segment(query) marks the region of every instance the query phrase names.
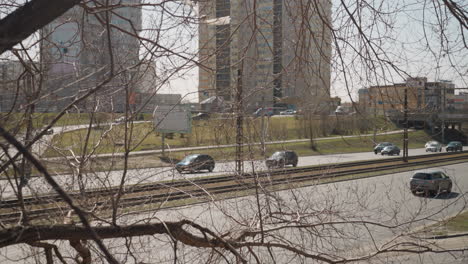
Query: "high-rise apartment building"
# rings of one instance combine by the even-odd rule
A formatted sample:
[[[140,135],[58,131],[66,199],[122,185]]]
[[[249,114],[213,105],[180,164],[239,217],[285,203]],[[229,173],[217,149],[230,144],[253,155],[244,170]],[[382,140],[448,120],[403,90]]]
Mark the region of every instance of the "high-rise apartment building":
[[[101,90],[91,98],[77,107],[87,109],[95,108],[98,103],[100,111],[120,111],[124,109],[127,98],[124,89],[132,85],[132,81],[135,77],[135,72],[129,68],[138,62],[140,42],[137,36],[141,28],[142,19],[141,0],[110,0],[109,4],[121,4],[107,9],[107,14],[97,1],[96,6],[90,6],[97,12],[86,12],[81,6],[76,6],[48,25],[43,29],[42,34],[44,39],[41,48],[42,62],[46,71],[46,88],[48,100],[44,101],[42,107],[50,111],[54,111],[63,107],[79,96],[98,85],[108,77],[112,66],[115,74],[121,72]],[[109,27],[106,26],[106,21],[109,21]],[[106,1],[101,1],[103,5]]]
[[[26,67],[31,67],[38,66],[31,63],[26,63],[25,66],[22,62],[10,60],[8,61],[0,61],[0,112],[8,112],[17,109],[24,109],[28,102],[36,100],[35,93],[39,76],[36,76],[26,69]]]
[[[215,0],[211,1],[199,1],[200,24],[199,29],[199,56],[202,66],[199,72],[199,83],[200,101],[212,96],[222,96],[228,102],[234,102],[237,87],[241,84],[243,92],[243,105],[247,112],[261,107],[269,107],[281,104],[293,104],[302,109],[313,112],[324,112],[330,97],[330,58],[331,54],[330,31],[327,25],[331,15],[331,2],[327,0],[313,1],[257,0],[231,1],[227,0]]]

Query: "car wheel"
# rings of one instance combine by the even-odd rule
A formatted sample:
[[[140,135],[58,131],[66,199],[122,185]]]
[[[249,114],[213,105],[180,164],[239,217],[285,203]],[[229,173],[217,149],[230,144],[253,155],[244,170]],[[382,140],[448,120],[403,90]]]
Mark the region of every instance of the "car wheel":
[[[447,193],[451,193],[452,188],[452,184],[450,184],[447,189],[446,191]]]
[[[417,191],[415,190],[411,190],[411,193],[414,195],[418,194],[417,193]]]
[[[175,169],[180,173],[182,173],[182,169],[177,169],[179,168]]]
[[[377,151],[374,151],[375,154],[377,154]]]
[[[214,166],[210,166],[208,169],[209,172],[213,172]]]
[[[292,167],[297,167],[297,164],[299,163],[296,162],[292,164],[294,166]]]

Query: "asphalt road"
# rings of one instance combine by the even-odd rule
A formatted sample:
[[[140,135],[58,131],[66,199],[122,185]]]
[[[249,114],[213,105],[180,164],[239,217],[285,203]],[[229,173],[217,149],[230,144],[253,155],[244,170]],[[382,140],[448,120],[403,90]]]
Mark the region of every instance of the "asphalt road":
[[[324,229],[310,237],[292,231],[285,234],[287,238],[315,249],[331,253],[354,254],[364,254],[374,242],[378,248],[398,236],[453,215],[467,209],[468,177],[468,163],[442,167],[454,182],[453,194],[444,194],[434,197],[413,196],[408,188],[408,180],[412,173],[408,172],[384,175],[370,178],[319,185],[277,192],[273,194],[277,199],[261,196],[260,204],[263,208],[267,205],[275,210],[281,207],[284,213],[294,213],[284,219],[303,213],[319,214],[320,218],[311,218],[311,222],[318,221],[358,220],[397,226],[391,230],[374,226],[349,225],[339,226],[330,230]],[[158,221],[174,221],[182,219],[192,220],[221,234],[233,230],[248,230],[259,227],[254,217],[258,215],[254,196],[243,197],[170,209],[158,210],[122,218],[122,222],[131,223],[143,220],[158,219]],[[157,236],[158,240],[151,237],[138,245],[139,256],[145,256],[148,263],[173,263],[170,257],[173,248],[169,238]],[[467,263],[468,259],[458,254],[426,254],[418,256],[412,255],[386,257],[369,263],[443,263]],[[353,154],[333,155],[325,157],[305,157],[300,160],[300,165],[356,160],[371,158],[388,158],[366,153],[357,153]],[[19,246],[0,250],[0,263],[13,263],[16,258],[21,264]],[[193,255],[200,261],[192,263],[202,263],[211,251],[187,247],[181,248],[184,258],[189,259]],[[106,241],[111,244],[114,252],[124,247],[124,241],[120,240]],[[288,256],[276,253],[279,263],[291,262]],[[170,169],[160,174],[170,174],[176,177],[182,177]],[[155,172],[148,172],[146,180],[154,180]],[[416,155],[419,151],[414,151],[409,154]],[[129,174],[130,179],[137,174]],[[218,173],[224,169],[219,166]],[[231,166],[232,162],[224,165]],[[339,235],[333,231],[340,231]],[[188,177],[195,175],[182,175]],[[259,256],[266,252],[260,252]]]
[[[213,172],[210,173],[206,171],[191,173],[179,173],[171,167],[140,169],[129,170],[125,176],[125,184],[135,184],[146,183],[164,180],[181,179],[188,179],[196,177],[203,177],[224,174],[231,174],[235,169],[235,162],[228,162],[224,163],[217,163]],[[376,155],[370,151],[369,152],[340,154],[299,157],[298,166],[316,165],[341,162],[374,159],[386,159],[398,156],[386,156]],[[99,188],[119,185],[124,175],[122,171],[110,171],[106,172],[88,173],[82,176],[85,188]],[[26,195],[34,193],[45,193],[53,191],[44,181],[41,177],[30,178],[27,188],[24,189]],[[56,175],[55,178],[66,190],[78,190],[78,181],[77,176],[69,175]],[[257,161],[246,161],[244,164],[244,171],[261,170],[267,170],[264,161],[255,160]],[[0,192],[3,200],[14,195],[10,185],[2,183]],[[409,155],[416,155],[427,154],[424,149],[409,149]]]
[[[321,217],[310,217],[310,223],[325,221],[366,221],[396,227],[392,230],[371,225],[337,225],[330,229],[320,228],[310,237],[306,234],[289,229],[283,235],[293,241],[300,241],[299,245],[311,250],[348,255],[362,255],[374,246],[383,248],[389,241],[398,241],[399,236],[407,238],[405,234],[447,218],[467,209],[468,179],[468,163],[442,167],[452,179],[455,186],[451,194],[443,194],[433,197],[414,196],[408,189],[408,181],[413,172],[398,173],[351,181],[333,183],[277,192],[268,197],[261,196],[260,204],[264,209],[268,205],[274,212],[285,212],[284,219],[293,221],[301,214],[317,214]],[[184,219],[192,220],[221,234],[234,230],[248,230],[259,227],[254,217],[258,215],[255,199],[253,196],[244,197],[171,209],[150,212],[137,216],[128,217],[127,222],[139,221],[145,219],[154,219],[169,221]],[[466,250],[464,254],[436,254],[412,255],[404,254],[379,257],[370,262],[364,261],[360,263],[468,263],[468,258]],[[153,240],[142,247],[142,252],[155,248],[168,254],[173,250],[171,243]],[[300,263],[299,259],[291,262],[288,255],[282,256],[277,250],[278,263]],[[190,254],[203,255],[202,250],[183,248],[185,258],[190,258]],[[152,263],[171,263],[162,257],[152,259]]]

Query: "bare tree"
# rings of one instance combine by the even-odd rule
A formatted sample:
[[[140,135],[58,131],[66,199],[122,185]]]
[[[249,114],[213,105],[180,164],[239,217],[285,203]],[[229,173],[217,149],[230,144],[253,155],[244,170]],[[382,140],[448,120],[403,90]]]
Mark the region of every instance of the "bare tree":
[[[19,69],[13,74],[3,71],[0,129],[1,138],[0,213],[9,216],[0,221],[0,259],[11,262],[82,263],[252,263],[335,263],[385,261],[399,255],[400,260],[422,253],[460,253],[468,249],[439,247],[414,230],[466,210],[466,190],[460,188],[458,195],[433,205],[425,199],[411,200],[400,175],[388,185],[375,179],[352,182],[324,184],[320,180],[336,172],[334,165],[324,169],[312,181],[302,182],[289,175],[265,174],[255,160],[258,154],[265,156],[265,120],[255,120],[247,114],[256,109],[294,103],[303,113],[303,138],[309,138],[313,149],[315,136],[331,123],[331,88],[342,87],[352,101],[355,88],[386,83],[420,74],[432,74],[440,78],[448,70],[466,86],[466,62],[459,55],[466,55],[466,7],[461,2],[420,0],[387,3],[363,1],[208,1],[136,1],[96,0],[84,1],[2,0],[0,4],[0,44],[3,61]],[[200,70],[200,97],[222,96],[237,115],[220,115],[214,134],[215,143],[242,143],[243,151],[239,156],[250,163],[244,174],[227,165],[223,172],[237,176],[226,183],[208,183],[181,175],[171,169],[131,169],[131,162],[144,163],[144,158],[132,156],[155,132],[134,121],[153,110],[156,98],[164,88],[194,69]],[[73,116],[79,126],[75,135],[54,130]],[[223,185],[235,186],[238,197],[217,192]],[[285,139],[285,130],[276,132],[270,127],[271,140]],[[196,136],[197,145],[208,137],[199,130]],[[420,30],[417,34],[403,27],[406,22]],[[358,111],[359,119],[373,121],[362,111]],[[414,65],[420,54],[431,58]],[[47,151],[36,151],[38,144],[47,144]],[[106,162],[97,158],[98,154],[106,154]],[[426,67],[436,61],[437,67]],[[181,204],[176,197],[185,197]],[[361,125],[373,129],[373,124]]]

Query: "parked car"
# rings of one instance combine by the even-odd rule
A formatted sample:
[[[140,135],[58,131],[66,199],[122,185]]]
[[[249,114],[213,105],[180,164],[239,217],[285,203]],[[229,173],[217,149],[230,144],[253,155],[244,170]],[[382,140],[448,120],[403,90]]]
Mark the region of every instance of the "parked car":
[[[269,168],[282,168],[286,166],[287,165],[291,165],[294,167],[296,167],[298,163],[298,155],[293,151],[277,151],[266,160],[266,166]]]
[[[415,194],[418,192],[423,192],[427,195],[440,193],[441,191],[445,191],[448,193],[450,193],[452,189],[452,182],[449,176],[447,176],[442,170],[436,169],[431,170],[417,171],[413,174],[410,180],[410,189],[413,194]]]
[[[265,116],[273,116],[274,114],[274,109],[270,107],[266,107],[268,108],[259,108],[252,114],[256,117]]]
[[[400,155],[400,150],[398,146],[394,145],[390,145],[385,147],[380,151],[381,155]]]
[[[298,112],[297,111],[292,109],[287,109],[289,110],[282,111],[281,110],[280,115],[294,115]]]
[[[447,144],[446,149],[447,152],[452,151],[463,151],[463,147],[461,142],[457,141],[452,141]]]
[[[205,113],[198,113],[192,116],[192,120],[205,120],[209,118],[209,114]]]
[[[182,160],[175,165],[175,169],[180,173],[184,171],[187,171],[191,173],[202,170],[207,170],[211,173],[215,167],[215,163],[214,159],[210,156],[205,154],[193,154],[187,156]]]
[[[383,148],[387,147],[385,146],[391,146],[395,144],[388,142],[382,142],[380,143],[374,147],[374,153],[377,154],[381,152]]]
[[[125,122],[125,116],[121,116],[123,117],[120,117],[114,120],[115,123],[121,123]]]
[[[442,144],[436,141],[430,141],[425,144],[425,151],[428,152],[441,152],[442,150]]]

